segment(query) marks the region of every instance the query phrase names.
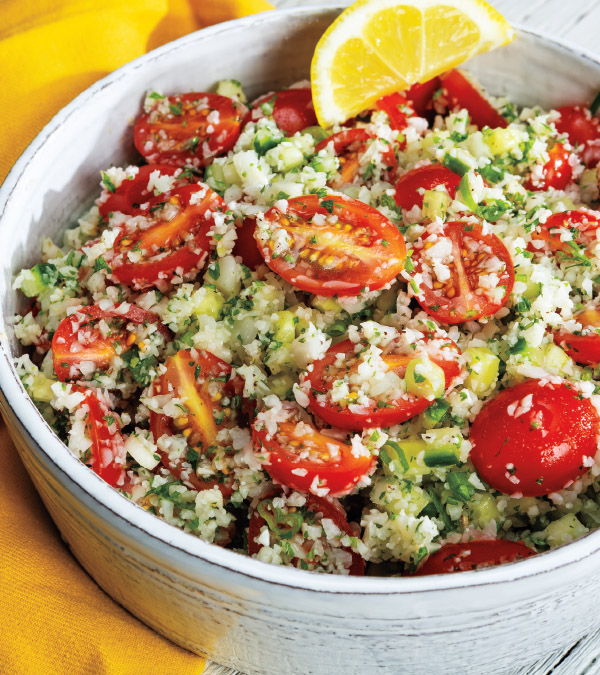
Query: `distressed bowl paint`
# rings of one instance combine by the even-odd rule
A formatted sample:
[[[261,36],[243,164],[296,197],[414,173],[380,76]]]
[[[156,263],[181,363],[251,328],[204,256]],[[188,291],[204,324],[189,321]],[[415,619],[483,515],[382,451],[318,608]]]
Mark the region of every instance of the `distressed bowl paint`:
[[[0,359],[1,406],[17,448],[48,509],[75,556],[106,592],[146,623],[175,642],[220,663],[262,675],[286,673],[499,673],[531,662],[548,652],[570,644],[600,620],[600,607],[595,596],[600,587],[600,531],[553,552],[499,568],[446,576],[405,579],[328,577],[267,565],[205,543],[164,523],[126,500],[75,459],[53,434],[21,387],[11,362],[18,349],[7,320],[20,306],[10,282],[16,269],[36,262],[41,235],[55,236],[92,200],[98,189],[99,169],[134,158],[129,121],[138,113],[143,92],[152,85],[168,92],[207,88],[223,77],[239,78],[252,96],[306,77],[314,43],[339,10],[319,8],[299,8],[251,17],[194,33],[142,57],[97,83],[60,112],[27,149],[0,190],[0,293],[2,308]],[[600,84],[600,63],[589,55],[529,31],[521,31],[511,46],[475,59],[468,66],[495,94],[507,94],[518,103],[552,105],[589,100]]]

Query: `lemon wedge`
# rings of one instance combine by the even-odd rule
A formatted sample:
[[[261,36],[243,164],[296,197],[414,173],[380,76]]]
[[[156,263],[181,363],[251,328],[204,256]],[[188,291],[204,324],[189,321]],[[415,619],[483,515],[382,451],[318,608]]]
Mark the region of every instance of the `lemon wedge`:
[[[317,44],[311,66],[312,94],[318,120],[323,127],[342,122],[373,105],[381,96],[404,89],[418,82],[424,82],[462,63],[472,56],[506,44],[514,39],[515,32],[501,14],[483,0],[359,0],[341,13],[326,31]]]

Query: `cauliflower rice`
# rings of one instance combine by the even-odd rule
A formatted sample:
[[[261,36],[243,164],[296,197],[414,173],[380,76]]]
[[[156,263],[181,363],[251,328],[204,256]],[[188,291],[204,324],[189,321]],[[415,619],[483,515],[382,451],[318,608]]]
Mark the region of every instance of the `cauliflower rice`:
[[[365,131],[343,149],[326,139],[344,129],[281,129],[274,114],[277,95],[264,95],[246,116],[242,88],[230,80],[218,86],[232,100],[239,130],[234,134],[208,96],[197,94],[193,105],[206,112],[205,139],[195,137],[187,161],[179,160],[168,135],[144,141],[143,154],[160,166],[144,179],[144,201],[125,212],[102,207],[132,185],[144,165],[106,168],[97,201],[59,243],[43,240],[41,263],[17,273],[13,286],[31,299],[31,308],[13,319],[15,334],[25,349],[15,363],[26,390],[68,449],[135,504],[192,535],[269,563],[334,574],[396,575],[414,571],[441,546],[479,540],[521,541],[537,553],[572,541],[600,524],[598,428],[592,429],[594,448],[554,491],[530,495],[518,468],[508,461],[495,488],[475,464],[471,427],[486,405],[507,389],[533,380],[549,388],[566,384],[594,411],[600,408],[598,363],[580,363],[563,335],[598,337],[592,320],[600,281],[600,244],[594,227],[582,245],[576,226],[561,225],[544,236],[544,224],[557,213],[579,211],[592,223],[600,222],[597,168],[584,157],[595,141],[577,144],[556,127],[562,113],[487,98],[507,126],[480,129],[439,83],[426,110],[415,111],[408,100],[402,130],[382,106],[350,121],[346,127]],[[348,269],[349,252],[334,237],[330,259],[310,248],[317,236],[303,237],[295,199],[311,196],[321,208],[305,221],[319,234],[343,232],[345,219],[334,208],[372,207],[395,239],[380,239],[369,285],[344,293],[365,260],[361,253]],[[426,291],[453,293],[455,255],[447,223],[460,223],[475,266],[476,306],[494,312],[442,320]],[[160,223],[174,223],[187,208],[207,220],[203,243],[183,237],[192,266],[168,255],[182,242],[169,233],[154,259],[169,261],[151,281],[145,251],[126,242]],[[417,188],[417,202],[403,209],[395,185],[413,171],[433,164],[457,175],[457,184]],[[144,104],[149,123],[186,116],[185,100],[149,91]],[[305,290],[298,265],[315,255],[330,276],[342,269],[335,293],[320,279],[321,293]],[[547,165],[559,145],[567,154],[568,180],[558,188],[547,183]],[[341,458],[356,470],[344,486],[328,476],[328,464]],[[535,410],[536,393],[506,408],[517,423]],[[275,462],[276,444],[303,460]],[[406,406],[408,418],[389,423],[395,412]],[[250,227],[255,236],[241,240],[241,230]],[[313,477],[309,461],[323,465]],[[277,270],[290,267],[286,280]],[[286,91],[305,90],[307,82]]]

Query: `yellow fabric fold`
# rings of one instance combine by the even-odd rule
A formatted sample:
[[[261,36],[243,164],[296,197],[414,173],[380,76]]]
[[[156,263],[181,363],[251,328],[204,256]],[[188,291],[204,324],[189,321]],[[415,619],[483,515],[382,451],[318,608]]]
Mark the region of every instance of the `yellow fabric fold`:
[[[204,670],[204,660],[179,648],[150,630],[104,594],[71,556],[46,513],[10,441],[5,427],[0,427],[0,628],[0,672],[4,675],[130,675],[199,674]],[[3,104],[0,108],[0,181],[4,178],[24,148],[57,111],[96,80],[148,50],[204,26],[272,8],[263,0],[0,0],[0,56]]]

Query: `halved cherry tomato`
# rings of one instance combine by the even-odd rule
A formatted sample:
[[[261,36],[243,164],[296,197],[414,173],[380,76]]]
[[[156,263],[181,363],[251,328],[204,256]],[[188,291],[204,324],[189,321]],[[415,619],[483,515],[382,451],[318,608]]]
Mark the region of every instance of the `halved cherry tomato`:
[[[383,97],[376,102],[376,108],[385,112],[389,118],[391,128],[403,132],[408,125],[408,119],[416,116],[415,110],[407,97],[399,93],[394,93]]]
[[[556,331],[553,335],[555,343],[559,346],[576,362],[583,365],[591,365],[595,366],[600,364],[600,311],[593,309],[589,309],[580,313],[574,317],[576,321],[582,324],[585,334],[577,334],[560,331]]]
[[[429,556],[420,566],[413,576],[454,573],[487,568],[527,558],[537,554],[536,552],[522,542],[516,542],[502,539],[490,540],[481,539],[468,542],[453,544],[446,544],[437,551]]]
[[[62,320],[53,336],[52,347],[54,369],[59,380],[64,381],[81,377],[80,366],[82,362],[93,362],[97,368],[106,368],[117,354],[117,346],[120,354],[128,350],[135,341],[135,333],[126,333],[125,324],[129,322],[136,324],[155,324],[167,343],[171,338],[171,333],[156,314],[127,303],[106,310],[97,305],[82,307]],[[109,319],[120,320],[115,328],[111,327],[111,335],[105,336],[92,324],[101,319]],[[133,341],[128,340],[129,336],[133,336]]]
[[[416,242],[412,258],[416,272],[423,276],[416,299],[427,312],[442,323],[456,324],[495,314],[506,303],[514,284],[514,270],[510,254],[500,239],[492,234],[484,234],[481,225],[462,222],[447,222],[440,233],[427,235]],[[439,281],[440,275],[445,280]]]
[[[186,411],[173,420],[167,416],[151,412],[150,426],[156,443],[163,434],[181,433],[186,437],[188,446],[200,455],[209,455],[220,445],[217,439],[218,430],[236,425],[238,410],[231,399],[243,389],[243,383],[238,375],[233,373],[231,366],[210,352],[194,350],[180,350],[165,362],[166,370],[153,385],[153,395],[162,395],[173,392],[174,396],[185,401]],[[192,466],[181,467],[182,460],[172,461],[167,454],[161,452],[161,462],[175,477],[198,491],[218,486],[225,498],[233,493],[232,479],[223,474],[216,478],[203,479],[195,474]]]
[[[317,494],[319,490],[328,490],[327,496],[338,497],[350,493],[361,479],[369,475],[375,470],[377,459],[366,452],[358,453],[349,445],[319,431],[311,424],[301,423],[291,414],[289,420],[278,422],[276,434],[269,434],[261,412],[253,423],[253,438],[255,451],[265,470],[272,479],[288,487],[303,492]]]
[[[525,182],[524,187],[531,191],[544,191],[550,188],[561,190],[565,188],[572,180],[573,168],[570,162],[571,153],[560,143],[557,142],[549,151],[549,159],[543,166],[541,178],[534,178],[530,175]]]
[[[311,386],[309,393],[310,407],[311,412],[333,426],[354,431],[359,431],[368,427],[387,427],[404,422],[423,411],[433,403],[425,398],[405,393],[392,400],[384,396],[377,397],[370,406],[353,404],[351,400],[347,402],[331,402],[330,393],[336,380],[342,380],[356,371],[361,362],[357,354],[356,349],[364,349],[369,346],[362,342],[355,344],[348,339],[335,345],[331,346],[323,358],[313,362],[313,368],[307,376]],[[436,337],[432,334],[420,343],[415,345],[410,354],[389,352],[381,355],[388,368],[402,378],[410,361],[423,353],[444,370],[446,381],[446,390],[452,389],[461,372],[459,361],[460,351],[454,342],[446,338]],[[344,354],[343,365],[336,365],[337,354]]]
[[[291,135],[304,129],[318,124],[313,104],[311,88],[292,88],[263,96],[254,102],[252,109],[252,120],[256,120],[266,116],[262,106],[272,104],[272,115],[275,122],[286,134]]]
[[[449,196],[454,200],[460,181],[461,177],[440,164],[431,164],[416,168],[403,175],[396,184],[395,193],[395,202],[407,212],[417,204],[421,209],[423,205],[423,191],[431,190],[440,185],[444,185]]]
[[[125,225],[114,244],[112,257],[104,256],[112,269],[112,278],[137,290],[155,286],[167,286],[175,276],[183,276],[199,270],[206,260],[210,246],[208,232],[214,224],[213,213],[224,209],[225,203],[219,195],[205,186],[185,185],[153,198],[150,207],[142,214],[155,223],[143,229],[135,222],[136,229],[132,231]]]
[[[360,128],[345,129],[321,141],[316,146],[314,151],[318,152],[333,142],[333,149],[339,160],[340,166],[340,176],[331,181],[331,186],[337,189],[346,184],[351,183],[358,174],[360,167],[360,155],[364,153],[369,140],[375,138],[374,134],[361,126]],[[388,171],[395,169],[397,165],[397,159],[394,148],[390,145],[382,156]]]
[[[255,236],[259,249],[268,267],[299,289],[324,296],[355,296],[367,287],[371,290],[379,289],[395,278],[404,268],[406,253],[404,239],[395,226],[377,210],[359,201],[338,195],[328,195],[321,200],[316,194],[288,199],[286,212],[274,205],[263,217],[269,227],[256,227]]]
[[[237,229],[237,237],[233,251],[233,256],[240,256],[244,265],[254,271],[260,265],[264,264],[264,260],[257,246],[257,243],[254,237],[254,233],[256,225],[256,219],[251,217],[246,217],[241,225]]]
[[[435,77],[425,82],[412,85],[405,93],[406,98],[411,102],[412,106],[418,115],[422,117],[432,108],[432,103],[434,94],[441,86],[441,82],[439,77]]]
[[[109,407],[104,400],[95,390],[78,386],[72,386],[72,392],[79,392],[85,396],[79,408],[87,408],[87,415],[85,419],[85,427],[92,444],[90,449],[91,453],[91,467],[97,475],[112,486],[116,487],[122,482],[125,457],[124,441],[120,429],[120,424],[118,416]],[[83,462],[87,464],[87,459]]]
[[[305,508],[316,515],[321,514],[321,518],[326,518],[330,520],[343,532],[351,536],[357,536],[360,529],[358,526],[353,527],[348,523],[345,510],[338,500],[334,498],[324,498],[308,493],[306,500]],[[250,518],[248,532],[248,555],[256,555],[264,547],[256,541],[263,526],[267,524],[265,520],[258,511],[258,504]],[[349,574],[355,576],[364,576],[365,560],[358,554],[343,546],[343,550],[351,554],[352,560],[349,570]],[[280,494],[280,490],[274,490],[263,496],[260,503]],[[309,550],[313,547],[311,540]],[[296,566],[300,566],[298,560]]]
[[[555,383],[543,380],[526,380],[499,393],[481,409],[471,426],[470,439],[473,445],[470,457],[479,475],[493,488],[507,494],[519,493],[525,496],[540,496],[561,490],[588,471],[597,452],[600,421],[597,411],[589,399],[583,398],[573,386],[567,383]]]
[[[552,214],[546,221],[531,232],[532,242],[537,241],[543,242],[540,248],[532,243],[527,247],[533,252],[546,251],[562,252],[569,256],[572,251],[572,242],[582,246],[587,246],[597,239],[597,231],[600,226],[600,213],[579,209]],[[561,230],[576,230],[572,240],[564,242],[561,238]]]
[[[148,163],[162,163],[178,166],[190,165],[195,167],[206,166],[215,157],[226,153],[234,146],[249,111],[243,104],[233,99],[215,94],[193,92],[156,100],[151,110],[138,118],[134,130],[134,143],[136,148]]]
[[[564,106],[557,109],[560,114],[559,119],[555,121],[555,126],[558,132],[562,134],[567,134],[570,142],[573,146],[578,145],[583,145],[592,140],[600,139],[600,125],[598,119],[592,116],[588,108],[580,106]]]
[[[481,128],[486,126],[492,128],[505,128],[509,125],[507,121],[473,84],[458,70],[453,70],[440,76],[442,86],[451,108],[458,107],[466,109],[469,114],[471,123]]]
[[[192,173],[177,167],[164,164],[152,164],[139,167],[138,172],[131,178],[126,178],[111,194],[105,188],[100,199],[104,197],[104,201],[99,202],[98,206],[101,216],[108,218],[110,213],[119,212],[128,215],[137,215],[142,212],[141,205],[145,204],[154,199],[154,191],[148,191],[148,185],[151,174],[157,171],[163,176],[172,176],[177,174],[177,179],[174,188],[196,181]]]

